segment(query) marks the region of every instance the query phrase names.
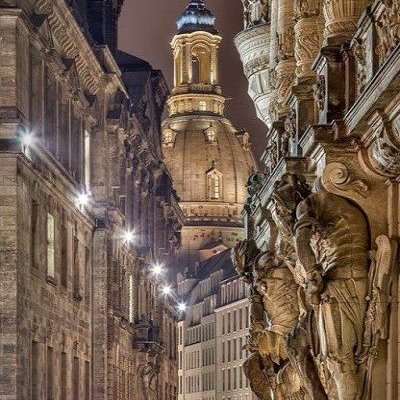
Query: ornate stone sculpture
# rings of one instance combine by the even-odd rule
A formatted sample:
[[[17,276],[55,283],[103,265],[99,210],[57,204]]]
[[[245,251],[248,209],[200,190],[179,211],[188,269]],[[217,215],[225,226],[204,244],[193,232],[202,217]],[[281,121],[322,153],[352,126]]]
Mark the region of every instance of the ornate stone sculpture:
[[[304,395],[299,376],[289,361],[285,342],[287,336],[297,324],[299,313],[297,297],[297,290],[298,286],[294,281],[293,275],[286,265],[278,260],[272,252],[267,252],[255,257],[259,252],[253,241],[245,241],[238,244],[233,251],[233,261],[238,271],[250,285],[250,317],[251,321],[248,348],[252,354],[243,366],[245,373],[249,380],[252,390],[260,399],[267,400],[274,398],[279,400],[290,399],[303,399]],[[266,314],[270,326],[266,329],[264,324]]]
[[[271,391],[276,399],[318,399],[355,400],[368,399],[373,360],[380,340],[387,337],[387,309],[389,302],[390,280],[396,248],[386,236],[380,236],[376,241],[378,249],[369,270],[369,233],[368,224],[361,210],[346,199],[323,190],[313,193],[303,177],[288,173],[276,185],[269,204],[270,213],[278,232],[275,241],[275,251],[260,254],[253,241],[246,241],[238,244],[233,253],[233,261],[238,271],[250,285],[251,322],[249,344],[252,355],[243,367],[254,391],[261,399],[270,399]]]
[[[256,25],[264,23],[268,21],[269,5],[269,0],[243,0],[244,12],[244,22],[245,28],[249,28]]]

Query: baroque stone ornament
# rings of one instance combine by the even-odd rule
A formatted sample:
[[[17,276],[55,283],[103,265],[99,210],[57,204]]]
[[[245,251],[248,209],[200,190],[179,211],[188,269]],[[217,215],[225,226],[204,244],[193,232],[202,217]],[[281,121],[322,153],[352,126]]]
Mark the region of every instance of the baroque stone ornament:
[[[325,76],[323,75],[319,75],[318,74],[316,83],[314,86],[314,99],[316,103],[319,110],[322,111],[325,109],[326,93],[326,89]]]
[[[394,0],[385,0],[382,1],[384,8],[377,22],[377,26],[379,42],[376,52],[378,53],[380,63],[384,62],[391,52],[397,45],[400,41],[400,5],[398,1]]]
[[[250,287],[251,324],[248,348],[252,354],[243,367],[254,392],[260,399],[312,399],[365,400],[369,398],[373,364],[380,340],[387,338],[387,313],[392,274],[397,246],[384,234],[376,239],[376,251],[369,252],[369,231],[367,219],[358,207],[345,198],[323,190],[312,193],[303,176],[287,173],[276,184],[268,207],[278,232],[275,241],[275,250],[261,253],[251,240],[239,243],[233,251],[233,261],[240,275],[246,280]],[[344,185],[364,191],[364,185],[355,184],[351,174],[343,164],[333,163],[328,165],[328,176],[340,189]]]
[[[372,163],[378,171],[386,175],[393,176],[398,176],[400,173],[400,138],[395,133],[395,129],[393,129],[393,124],[389,122],[386,115],[379,111],[372,116],[369,122],[373,132],[374,141],[369,150],[369,155]]]
[[[328,188],[332,187],[341,191],[350,191],[350,190],[355,192],[363,197],[368,197],[369,193],[369,188],[366,182],[360,179],[356,179],[353,172],[350,172],[347,167],[343,164],[338,162],[329,163],[325,168],[322,180],[324,187]]]

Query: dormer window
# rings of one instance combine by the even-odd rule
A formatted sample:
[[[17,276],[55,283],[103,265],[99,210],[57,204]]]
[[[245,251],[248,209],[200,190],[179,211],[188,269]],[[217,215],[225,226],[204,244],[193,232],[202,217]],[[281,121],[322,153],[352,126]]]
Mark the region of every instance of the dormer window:
[[[217,138],[216,131],[213,129],[211,129],[207,131],[207,138],[209,142],[215,142]]]
[[[207,106],[206,101],[202,100],[200,101],[199,102],[199,111],[207,111]]]
[[[170,129],[166,129],[163,133],[163,145],[169,147],[173,146],[175,138],[175,133],[174,131]]]
[[[219,171],[215,170],[213,170],[208,173],[208,196],[210,200],[219,200],[222,196],[222,175]]]

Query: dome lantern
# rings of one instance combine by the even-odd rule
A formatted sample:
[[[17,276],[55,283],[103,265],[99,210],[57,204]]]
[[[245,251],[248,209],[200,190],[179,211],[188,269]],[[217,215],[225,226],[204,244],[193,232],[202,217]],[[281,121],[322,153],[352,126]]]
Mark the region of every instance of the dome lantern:
[[[215,18],[212,14],[210,10],[206,8],[205,4],[203,0],[190,0],[188,5],[186,9],[182,15],[177,19],[178,34],[192,33],[199,31],[204,31],[213,34],[218,34],[218,33],[214,26]]]

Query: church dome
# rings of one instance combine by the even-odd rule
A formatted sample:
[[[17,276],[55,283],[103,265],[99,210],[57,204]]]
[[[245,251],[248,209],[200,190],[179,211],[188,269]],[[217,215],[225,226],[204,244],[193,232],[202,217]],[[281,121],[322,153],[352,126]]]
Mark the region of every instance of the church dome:
[[[191,33],[199,31],[204,31],[212,34],[216,34],[218,33],[214,26],[215,18],[212,14],[210,10],[206,8],[203,0],[191,0],[188,5],[184,13],[179,17],[177,21],[178,33],[180,34]]]
[[[183,116],[167,119],[163,125],[163,151],[166,164],[174,180],[174,185],[181,200],[184,213],[188,215],[197,207],[193,203],[201,204],[201,210],[196,211],[197,217],[227,218],[225,206],[230,205],[236,208],[232,220],[239,220],[242,207],[247,199],[246,185],[249,175],[255,171],[255,163],[250,150],[249,137],[246,132],[237,131],[225,117],[198,116]],[[185,203],[191,203],[190,207],[192,211],[186,210]]]

